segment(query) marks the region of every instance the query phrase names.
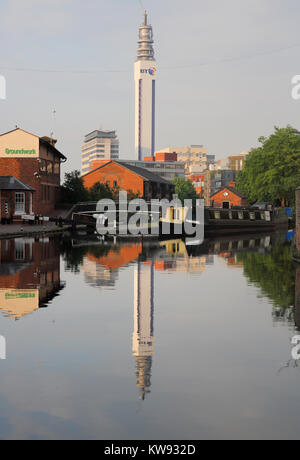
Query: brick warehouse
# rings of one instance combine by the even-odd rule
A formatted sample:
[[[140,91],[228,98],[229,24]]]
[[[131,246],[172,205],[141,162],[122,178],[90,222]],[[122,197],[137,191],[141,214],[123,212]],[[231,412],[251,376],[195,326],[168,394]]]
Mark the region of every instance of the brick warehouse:
[[[238,192],[234,187],[228,186],[220,190],[215,193],[210,197],[211,201],[211,206],[217,208],[229,209],[233,207],[247,207],[247,198]]]
[[[106,183],[111,187],[119,187],[121,190],[129,192],[130,191],[149,201],[152,199],[159,199],[166,198],[171,200],[175,190],[175,185],[156,174],[152,173],[145,169],[133,166],[123,162],[113,161],[109,161],[97,167],[92,171],[84,175],[83,179],[85,187],[89,189],[98,182],[102,183]]]
[[[5,134],[0,135],[0,177],[13,177],[21,181],[24,185],[34,189],[32,205],[31,209],[33,214],[48,215],[52,213],[60,199],[61,163],[66,161],[66,157],[55,148],[56,141],[48,137],[39,137],[35,135],[18,128]],[[22,197],[20,193],[18,196],[18,209],[20,214],[27,212],[26,196]]]

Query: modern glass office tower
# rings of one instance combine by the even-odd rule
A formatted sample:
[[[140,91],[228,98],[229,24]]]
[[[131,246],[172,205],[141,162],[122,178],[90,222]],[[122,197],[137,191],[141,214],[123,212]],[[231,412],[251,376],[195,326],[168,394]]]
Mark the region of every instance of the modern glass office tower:
[[[152,26],[148,24],[147,12],[145,12],[143,25],[139,27],[139,36],[137,56],[137,60],[135,63],[135,160],[144,160],[145,157],[154,157],[155,149],[155,99],[156,69],[156,62],[154,57],[153,40],[153,33]]]

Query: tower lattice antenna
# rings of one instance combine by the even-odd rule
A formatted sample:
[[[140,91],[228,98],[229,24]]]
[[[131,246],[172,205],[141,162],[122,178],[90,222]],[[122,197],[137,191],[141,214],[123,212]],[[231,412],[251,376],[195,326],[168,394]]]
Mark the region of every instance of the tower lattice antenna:
[[[143,5],[141,0],[139,0],[139,3],[143,11],[145,11],[145,9]]]
[[[53,140],[55,136],[56,122],[56,112],[57,114],[55,107],[52,112],[53,120],[53,122],[52,131],[50,136]]]

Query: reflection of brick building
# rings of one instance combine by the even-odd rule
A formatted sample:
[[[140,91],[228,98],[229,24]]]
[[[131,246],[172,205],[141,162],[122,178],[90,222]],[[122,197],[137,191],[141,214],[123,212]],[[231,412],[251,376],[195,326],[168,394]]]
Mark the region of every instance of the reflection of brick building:
[[[37,241],[31,238],[19,238],[21,239],[4,240],[0,241],[0,311],[5,312],[9,316],[20,318],[40,308],[47,306],[48,302],[56,295],[62,287],[60,280],[60,258],[59,249],[53,240],[45,239],[41,239]]]
[[[112,247],[106,255],[97,256],[91,251],[88,252],[83,263],[83,270],[87,283],[99,287],[110,287],[114,286],[118,276],[118,271],[121,267],[125,266],[138,259],[139,256],[142,252],[142,243],[134,243],[118,247]]]
[[[106,256],[96,257],[91,254],[88,254],[88,258],[112,270],[116,270],[123,266],[127,265],[131,262],[137,260],[139,256],[142,252],[142,243],[137,243],[139,244],[133,243],[135,244],[129,244],[115,248],[113,247]]]

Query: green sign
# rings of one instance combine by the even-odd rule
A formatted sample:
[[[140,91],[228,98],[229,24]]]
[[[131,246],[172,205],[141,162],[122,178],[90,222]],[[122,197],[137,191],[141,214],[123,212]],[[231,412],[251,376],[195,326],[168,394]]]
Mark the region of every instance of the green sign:
[[[5,151],[6,154],[19,155],[35,155],[36,153],[35,149],[30,150],[26,150],[22,149],[18,150],[10,149],[6,148]]]
[[[18,299],[23,299],[34,298],[37,296],[33,293],[21,292],[17,293],[7,293],[6,292],[5,297],[7,300]]]

